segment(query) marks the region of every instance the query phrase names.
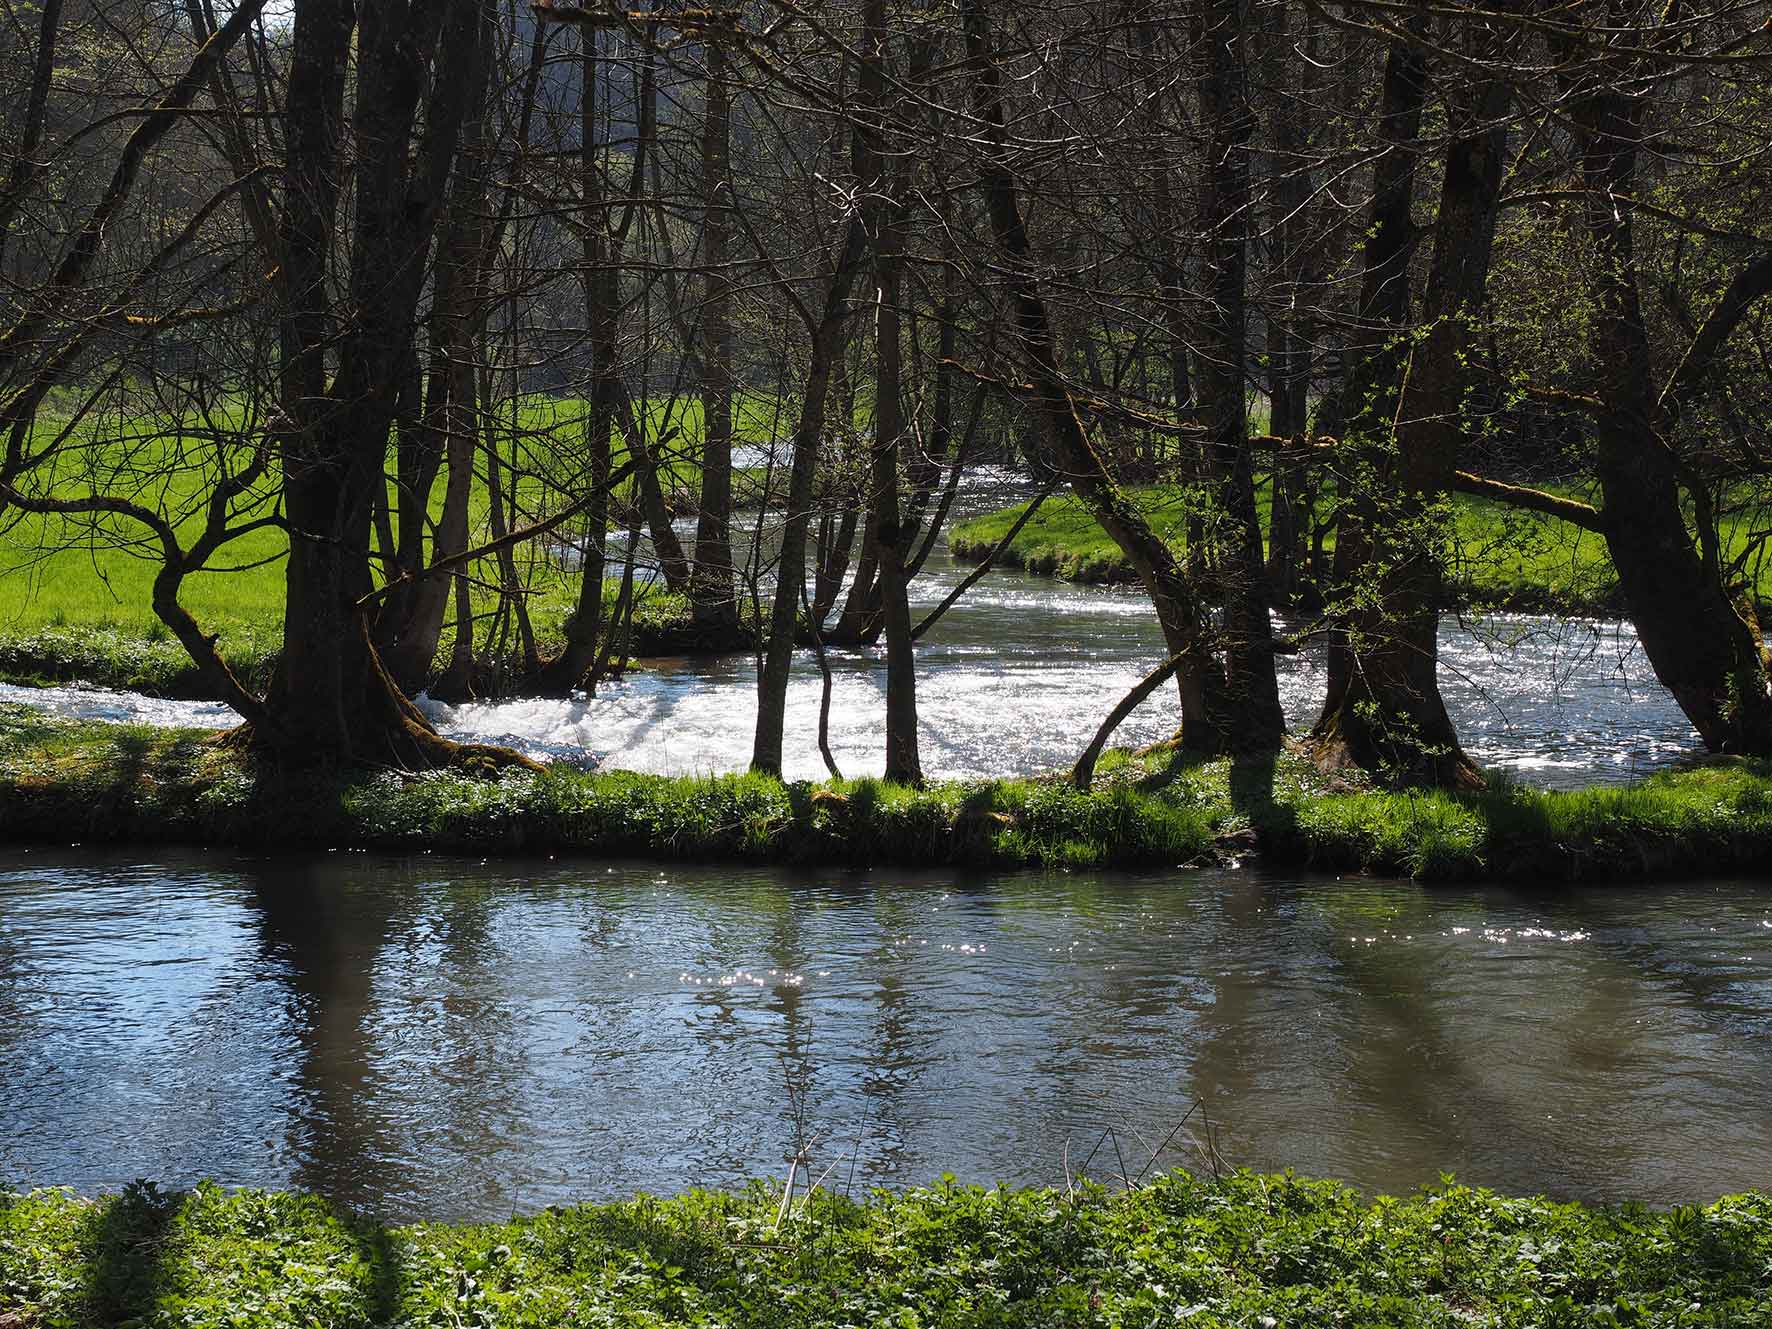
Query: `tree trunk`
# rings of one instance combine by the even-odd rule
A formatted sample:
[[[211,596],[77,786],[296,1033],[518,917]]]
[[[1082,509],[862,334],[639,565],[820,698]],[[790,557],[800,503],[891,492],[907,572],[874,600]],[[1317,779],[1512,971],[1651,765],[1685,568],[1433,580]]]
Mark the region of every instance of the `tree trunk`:
[[[1677,412],[1725,338],[1716,334],[1718,312],[1729,318],[1731,296],[1744,309],[1737,284],[1732,283],[1672,381],[1659,399],[1653,394],[1653,363],[1638,293],[1631,208],[1616,201],[1635,197],[1638,144],[1642,136],[1639,106],[1623,94],[1607,91],[1584,98],[1575,112],[1588,194],[1586,222],[1598,254],[1599,283],[1593,359],[1602,376],[1597,469],[1604,501],[1603,526],[1629,615],[1655,672],[1711,750],[1772,755],[1772,697],[1760,632],[1751,610],[1731,600],[1715,555],[1716,531],[1705,529],[1703,486],[1685,473],[1671,438]],[[1682,485],[1699,508],[1698,548],[1681,506]],[[1763,262],[1772,286],[1772,259]]]
[[[907,461],[906,472],[912,486],[910,508],[906,518],[905,548],[913,548],[921,540],[926,549],[936,536],[945,517],[945,509],[939,506],[932,518],[929,511],[954,444],[953,420],[955,396],[954,361],[958,348],[958,308],[955,293],[954,264],[950,255],[943,267],[943,293],[937,313],[938,331],[928,442]],[[916,329],[913,323],[911,345],[917,346]],[[925,531],[924,520],[929,517],[930,525]]]
[[[490,63],[490,42],[483,42],[467,94],[471,111],[464,126],[459,161],[438,248],[430,320],[431,364],[421,432],[426,445],[417,464],[402,468],[399,573],[415,579],[385,606],[375,639],[389,673],[404,691],[412,692],[429,683],[457,575],[446,571],[424,575],[422,531],[430,525],[429,502],[439,461],[448,465],[443,507],[430,545],[433,564],[458,555],[468,549],[471,499],[479,417],[475,371],[476,335],[484,320],[484,274],[490,237],[486,193],[490,165],[486,137],[486,94]]]
[[[703,421],[702,476],[691,591],[692,612],[698,628],[729,634],[738,624],[730,527],[732,517],[733,345],[730,302],[731,281],[727,271],[732,223],[728,212],[734,205],[729,156],[730,111],[724,48],[716,39],[706,45],[707,72],[702,154],[704,295],[700,317]]]
[[[1503,179],[1509,87],[1497,78],[1480,84],[1462,113],[1468,122],[1447,151],[1423,312],[1426,331],[1406,358],[1395,417],[1395,455],[1377,466],[1383,509],[1364,503],[1354,509],[1364,521],[1370,601],[1355,611],[1346,641],[1355,663],[1333,709],[1327,709],[1315,732],[1321,760],[1348,760],[1407,782],[1462,787],[1481,786],[1483,776],[1463,751],[1437,684],[1437,640],[1444,534],[1434,508],[1449,492],[1462,440],[1472,325],[1484,301]]]
[[[879,568],[878,589],[887,649],[885,780],[920,785],[923,779],[918,742],[914,647],[908,599],[906,562],[910,543],[901,521],[899,466],[902,440],[906,433],[903,406],[901,317],[900,313],[904,209],[895,193],[903,184],[902,173],[894,169],[888,176],[894,191],[874,205],[876,304],[876,410],[871,482],[875,552]],[[886,0],[866,0],[864,11],[864,56],[859,89],[876,116],[884,121],[887,72]],[[883,167],[888,154],[882,141],[874,156]]]
[[[1006,155],[1006,134],[1000,86],[982,0],[967,0],[963,7],[968,66],[975,112],[983,128],[980,180],[996,242],[1004,254],[1014,310],[1013,322],[1031,379],[1030,404],[1048,443],[1053,469],[1067,477],[1075,494],[1132,563],[1151,597],[1170,655],[1182,657],[1176,672],[1182,712],[1182,745],[1192,753],[1218,754],[1230,743],[1223,704],[1224,679],[1214,659],[1204,610],[1170,549],[1115,483],[1105,463],[1089,441],[1061,375],[1049,315],[1033,271],[1033,255]]]
[[[1337,414],[1352,460],[1362,471],[1376,462],[1360,453],[1361,442],[1393,418],[1399,359],[1392,343],[1408,321],[1410,308],[1409,257],[1416,233],[1411,214],[1421,119],[1426,97],[1426,69],[1419,51],[1400,39],[1388,48],[1382,81],[1379,132],[1382,151],[1375,168],[1373,194],[1367,219],[1358,320],[1359,342],[1343,348],[1344,380]],[[1358,493],[1342,493],[1329,595],[1332,611],[1358,597],[1359,579],[1370,555],[1369,532],[1357,509]],[[1327,651],[1327,693],[1319,729],[1344,708],[1355,665],[1344,621],[1333,628]]]
[[[870,645],[877,640],[882,627],[880,570],[881,560],[880,524],[882,515],[875,492],[876,472],[871,458],[866,482],[869,496],[862,527],[860,552],[838,622],[826,635],[827,643],[848,646]]]
[[[1317,19],[1306,9],[1302,36],[1293,36],[1285,9],[1275,9],[1276,29],[1266,44],[1269,83],[1288,78],[1297,85],[1279,94],[1272,117],[1273,211],[1270,227],[1277,254],[1279,284],[1275,301],[1282,311],[1266,318],[1269,367],[1270,433],[1281,440],[1302,436],[1308,429],[1314,321],[1309,314],[1311,294],[1322,280],[1322,266],[1310,228],[1315,181],[1311,130],[1305,116],[1320,94]],[[1272,473],[1266,573],[1270,592],[1278,605],[1298,602],[1307,550],[1309,499],[1305,470],[1278,456]],[[1286,59],[1297,49],[1304,60],[1292,64]]]
[[[1209,0],[1204,40],[1208,55],[1200,86],[1201,107],[1210,131],[1202,200],[1203,228],[1209,237],[1208,272],[1212,309],[1206,320],[1207,348],[1200,361],[1200,396],[1209,425],[1208,454],[1216,481],[1224,536],[1212,562],[1223,589],[1225,633],[1225,719],[1239,749],[1255,754],[1278,752],[1286,727],[1278,694],[1260,525],[1255,502],[1252,459],[1247,438],[1247,399],[1245,383],[1247,231],[1250,200],[1248,143],[1253,131],[1253,114],[1247,99],[1245,10],[1240,0]]]
[[[44,0],[40,7],[38,31],[31,78],[22,123],[18,126],[16,142],[8,147],[12,158],[4,185],[0,187],[0,278],[5,276],[6,248],[12,234],[13,223],[23,205],[27,193],[40,168],[39,149],[46,120],[52,77],[55,69],[63,0]]]
[[[345,78],[354,25],[351,0],[305,0],[296,12],[287,100],[286,189],[281,234],[290,292],[281,330],[284,504],[289,530],[283,655],[260,722],[241,737],[291,760],[428,766],[457,759],[463,750],[438,737],[383,669],[361,607],[370,591],[369,532],[395,411],[398,370],[411,353],[415,313],[440,202],[455,155],[485,24],[474,0],[459,0],[395,21],[385,5],[363,5],[356,21],[355,208],[347,305],[331,306],[326,269],[338,211]],[[416,153],[411,149],[425,87],[432,88]],[[326,382],[326,354],[336,335],[338,372]]]
[[[1478,83],[1466,106],[1451,111],[1466,121],[1447,151],[1423,310],[1425,333],[1407,354],[1394,421],[1395,454],[1377,466],[1382,508],[1362,503],[1355,510],[1366,522],[1368,604],[1356,610],[1346,643],[1356,664],[1333,712],[1327,710],[1317,729],[1320,756],[1324,761],[1348,760],[1407,782],[1462,787],[1481,786],[1482,774],[1463,751],[1437,684],[1437,634],[1445,534],[1437,508],[1450,490],[1463,439],[1472,326],[1484,302],[1502,188],[1510,88],[1501,78]]]
[[[476,658],[474,622],[470,580],[466,571],[458,571],[453,575],[454,595],[454,613],[453,636],[449,663],[431,688],[430,695],[437,700],[456,705],[473,697]]]
[[[579,687],[596,660],[604,626],[604,603],[612,464],[613,396],[611,379],[617,374],[617,301],[619,297],[608,242],[609,232],[597,134],[598,84],[594,29],[581,29],[584,46],[580,56],[580,194],[582,205],[582,282],[587,321],[591,385],[584,436],[589,494],[575,605],[564,626],[564,647],[537,670],[530,687],[541,696],[566,697]],[[668,530],[668,516],[661,517]]]
[[[751,770],[781,775],[787,693],[797,621],[800,612],[814,484],[834,364],[841,354],[850,294],[867,252],[866,228],[859,216],[851,219],[828,281],[821,310],[810,327],[811,345],[800,415],[794,432],[787,507],[765,655],[759,674],[759,701]]]
[[[510,612],[517,628],[521,675],[526,679],[537,675],[542,665],[512,547],[503,541],[509,530],[507,499],[502,477],[504,466],[496,439],[489,437],[485,440],[484,455],[487,482],[489,530],[495,541],[500,542],[496,560],[499,569],[500,613]],[[607,524],[606,492],[604,488],[604,503],[600,508],[594,492],[585,523],[594,530],[598,521]],[[599,541],[596,546],[597,556],[602,558],[603,546]],[[482,400],[490,397],[483,384]]]
[[[427,409],[426,379],[416,348],[401,372],[395,422],[395,481],[393,499],[377,494],[374,514],[384,577],[391,581],[417,573],[424,566],[425,538],[430,526],[429,498],[444,457],[444,435]],[[376,643],[386,659],[386,647],[398,638],[410,616],[412,584],[403,581],[383,600],[376,622]],[[434,285],[441,293],[448,284],[441,260]],[[438,358],[436,333],[432,333],[433,360]],[[432,384],[440,398],[441,381]],[[437,300],[433,300],[433,324]]]
[[[810,611],[815,622],[822,628],[841,590],[847,571],[860,512],[860,502],[850,501],[845,504],[833,530],[831,517],[828,512],[821,516],[815,551],[815,579]]]
[[[1289,465],[1283,456],[1277,456],[1270,474],[1270,511],[1265,575],[1271,596],[1278,605],[1295,604],[1300,591],[1300,578],[1306,551],[1305,513],[1307,509],[1301,468]],[[1303,435],[1308,427],[1305,399],[1308,380],[1303,366],[1309,359],[1301,340],[1284,321],[1271,317],[1267,321],[1267,349],[1269,364],[1270,430],[1276,439],[1289,439]]]

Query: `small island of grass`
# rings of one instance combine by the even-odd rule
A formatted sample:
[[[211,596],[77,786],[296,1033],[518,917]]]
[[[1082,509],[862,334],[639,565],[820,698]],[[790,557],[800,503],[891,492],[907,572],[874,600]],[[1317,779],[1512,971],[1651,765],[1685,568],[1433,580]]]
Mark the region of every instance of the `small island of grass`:
[[[1772,860],[1772,764],[1723,758],[1626,785],[1551,792],[1502,782],[1476,793],[1385,790],[1341,775],[1326,777],[1299,756],[1256,767],[1180,760],[1168,747],[1106,753],[1088,793],[1061,777],[935,782],[920,789],[868,779],[809,783],[753,774],[680,777],[575,770],[297,773],[264,767],[203,731],[64,721],[17,706],[0,708],[0,837],[53,842],[141,842],[527,855],[637,856],[671,860],[996,868],[1147,868],[1259,862],[1270,867],[1408,875],[1419,880],[1613,883],[1730,872],[1762,875]]]

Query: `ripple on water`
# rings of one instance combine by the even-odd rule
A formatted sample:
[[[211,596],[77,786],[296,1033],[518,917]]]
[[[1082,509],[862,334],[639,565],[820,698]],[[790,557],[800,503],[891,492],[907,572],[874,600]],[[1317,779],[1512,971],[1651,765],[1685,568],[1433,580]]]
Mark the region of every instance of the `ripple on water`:
[[[1409,1190],[1447,1170],[1504,1190],[1681,1202],[1762,1183],[1772,1166],[1772,939],[1760,891],[1719,881],[1528,902],[1510,893],[1213,873],[972,876],[378,858],[92,854],[33,852],[0,879],[0,1175],[27,1184],[117,1185],[137,1175],[307,1187],[393,1215],[496,1216],[549,1203],[781,1175],[797,1141],[812,1134],[815,1169],[854,1164],[859,1185],[924,1183],[944,1170],[978,1181],[1057,1182],[1113,1129],[1123,1147],[1151,1149],[1198,1106],[1162,1163],[1197,1163],[1201,1113],[1229,1162],[1344,1176],[1375,1189]]]

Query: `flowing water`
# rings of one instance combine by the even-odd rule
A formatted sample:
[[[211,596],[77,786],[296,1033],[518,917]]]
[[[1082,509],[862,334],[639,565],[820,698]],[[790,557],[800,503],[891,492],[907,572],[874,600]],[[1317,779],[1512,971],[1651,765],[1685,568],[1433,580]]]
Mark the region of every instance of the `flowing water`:
[[[1155,1164],[1209,1168],[1208,1129],[1220,1164],[1295,1168],[1397,1193],[1449,1172],[1512,1192],[1683,1203],[1772,1182],[1772,908],[1764,891],[1725,882],[1535,899],[1501,890],[1428,890],[1393,881],[1282,878],[1243,872],[978,876],[885,874],[331,855],[288,858],[15,850],[0,871],[0,1184],[114,1188],[134,1178],[305,1187],[386,1216],[497,1217],[554,1203],[782,1176],[800,1141],[827,1186],[912,1186],[949,1171],[970,1182],[1063,1183],[1068,1171],[1113,1181]]]
[[[1166,655],[1147,597],[1137,591],[1078,585],[1008,572],[992,572],[943,617],[918,646],[918,700],[924,769],[932,777],[1009,776],[1068,766],[1121,697]],[[1441,683],[1462,738],[1479,762],[1508,769],[1527,782],[1557,786],[1630,779],[1699,749],[1690,725],[1653,677],[1629,624],[1512,616],[1466,621],[1448,615],[1441,626]],[[749,763],[756,712],[756,664],[750,655],[659,660],[578,701],[522,700],[451,707],[425,702],[440,728],[453,735],[509,742],[540,757],[675,774],[741,770]],[[830,728],[833,753],[845,775],[876,774],[883,768],[884,652],[830,651],[834,681]],[[227,708],[76,688],[26,689],[0,685],[0,698],[96,718],[205,725],[233,723]],[[809,650],[796,656],[785,736],[786,774],[791,778],[824,777],[816,740],[822,678]],[[1309,648],[1279,661],[1283,699],[1294,731],[1309,727],[1324,687],[1321,651]],[[1133,714],[1114,741],[1142,744],[1168,735],[1178,722],[1174,691],[1165,687]],[[913,613],[921,617],[970,570],[938,554],[913,585]]]
[[[1154,1165],[1291,1167],[1393,1192],[1446,1172],[1510,1191],[1676,1203],[1772,1182],[1772,910],[1763,891],[1729,881],[1556,897],[1228,872],[982,876],[575,863],[27,849],[0,848],[0,1184],[115,1188],[136,1177],[310,1188],[385,1216],[496,1217],[558,1202],[782,1176],[798,1148],[827,1186],[912,1185],[951,1171],[969,1182],[1058,1183],[1081,1172],[1112,1181]],[[1164,654],[1146,599],[1138,594],[994,572],[920,643],[918,687],[925,768],[934,776],[1014,775],[1069,764],[1101,718]],[[1464,740],[1479,760],[1547,785],[1626,779],[1695,750],[1690,728],[1651,675],[1628,625],[1514,617],[1477,622],[1442,621],[1442,684]],[[747,764],[755,712],[755,662],[730,658],[661,660],[579,701],[431,707],[446,733],[508,740],[546,758],[673,772],[736,770]],[[879,770],[885,669],[880,651],[833,651],[832,747],[848,775]],[[0,688],[0,699],[105,720],[223,726],[227,708],[81,688]],[[789,693],[788,775],[822,775],[815,744],[820,674],[803,652]],[[1296,729],[1321,701],[1322,661],[1309,650],[1281,661],[1283,698]],[[1128,720],[1119,742],[1149,741],[1174,728],[1174,698],[1164,691]],[[912,591],[918,612],[934,606],[966,571],[938,555]]]
[[[924,771],[935,777],[1017,776],[1071,764],[1110,709],[1167,654],[1147,598],[1135,591],[1073,585],[1030,576],[992,573],[941,619],[918,649],[918,706]],[[1700,749],[1689,723],[1653,677],[1629,624],[1512,616],[1465,622],[1449,616],[1441,623],[1442,685],[1461,736],[1479,762],[1508,769],[1524,780],[1553,787],[1626,780]],[[750,657],[668,659],[602,688],[596,698],[568,704],[535,700],[430,708],[443,728],[509,737],[546,753],[587,747],[612,766],[667,773],[739,770],[749,762],[756,708],[756,666]],[[883,766],[884,650],[830,651],[834,682],[829,737],[844,775],[878,773]],[[809,652],[801,653],[790,685],[785,744],[788,777],[821,778],[826,773],[815,743],[822,679]],[[1320,649],[1279,659],[1281,694],[1293,731],[1308,729],[1323,698],[1324,674]],[[1131,715],[1114,742],[1138,745],[1166,737],[1177,725],[1175,693],[1165,687]],[[912,613],[928,612],[968,569],[944,563],[916,582]]]

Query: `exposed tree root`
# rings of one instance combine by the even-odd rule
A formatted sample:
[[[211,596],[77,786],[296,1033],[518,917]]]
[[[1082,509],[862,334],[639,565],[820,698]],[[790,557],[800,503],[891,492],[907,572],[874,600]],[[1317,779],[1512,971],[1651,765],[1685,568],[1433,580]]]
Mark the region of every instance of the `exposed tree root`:
[[[444,737],[425,724],[412,724],[378,733],[371,741],[356,744],[346,753],[268,736],[260,726],[246,723],[216,733],[211,741],[220,748],[284,770],[324,769],[351,766],[409,771],[455,770],[491,774],[513,768],[539,772],[544,769],[538,762],[510,748],[490,744],[462,743]]]
[[[540,771],[540,764],[516,751],[496,745],[458,742],[441,736],[415,704],[393,682],[372,650],[369,675],[354,713],[330,724],[315,716],[289,713],[289,708],[277,705],[275,686],[260,717],[217,736],[221,745],[284,769],[363,767],[408,771],[475,770],[491,773],[512,768]]]
[[[1483,790],[1488,784],[1480,768],[1455,742],[1437,747],[1401,739],[1385,740],[1363,725],[1350,722],[1343,713],[1321,723],[1301,746],[1318,770],[1330,772],[1358,769],[1369,773],[1385,784],[1400,787],[1429,787],[1470,792]]]

